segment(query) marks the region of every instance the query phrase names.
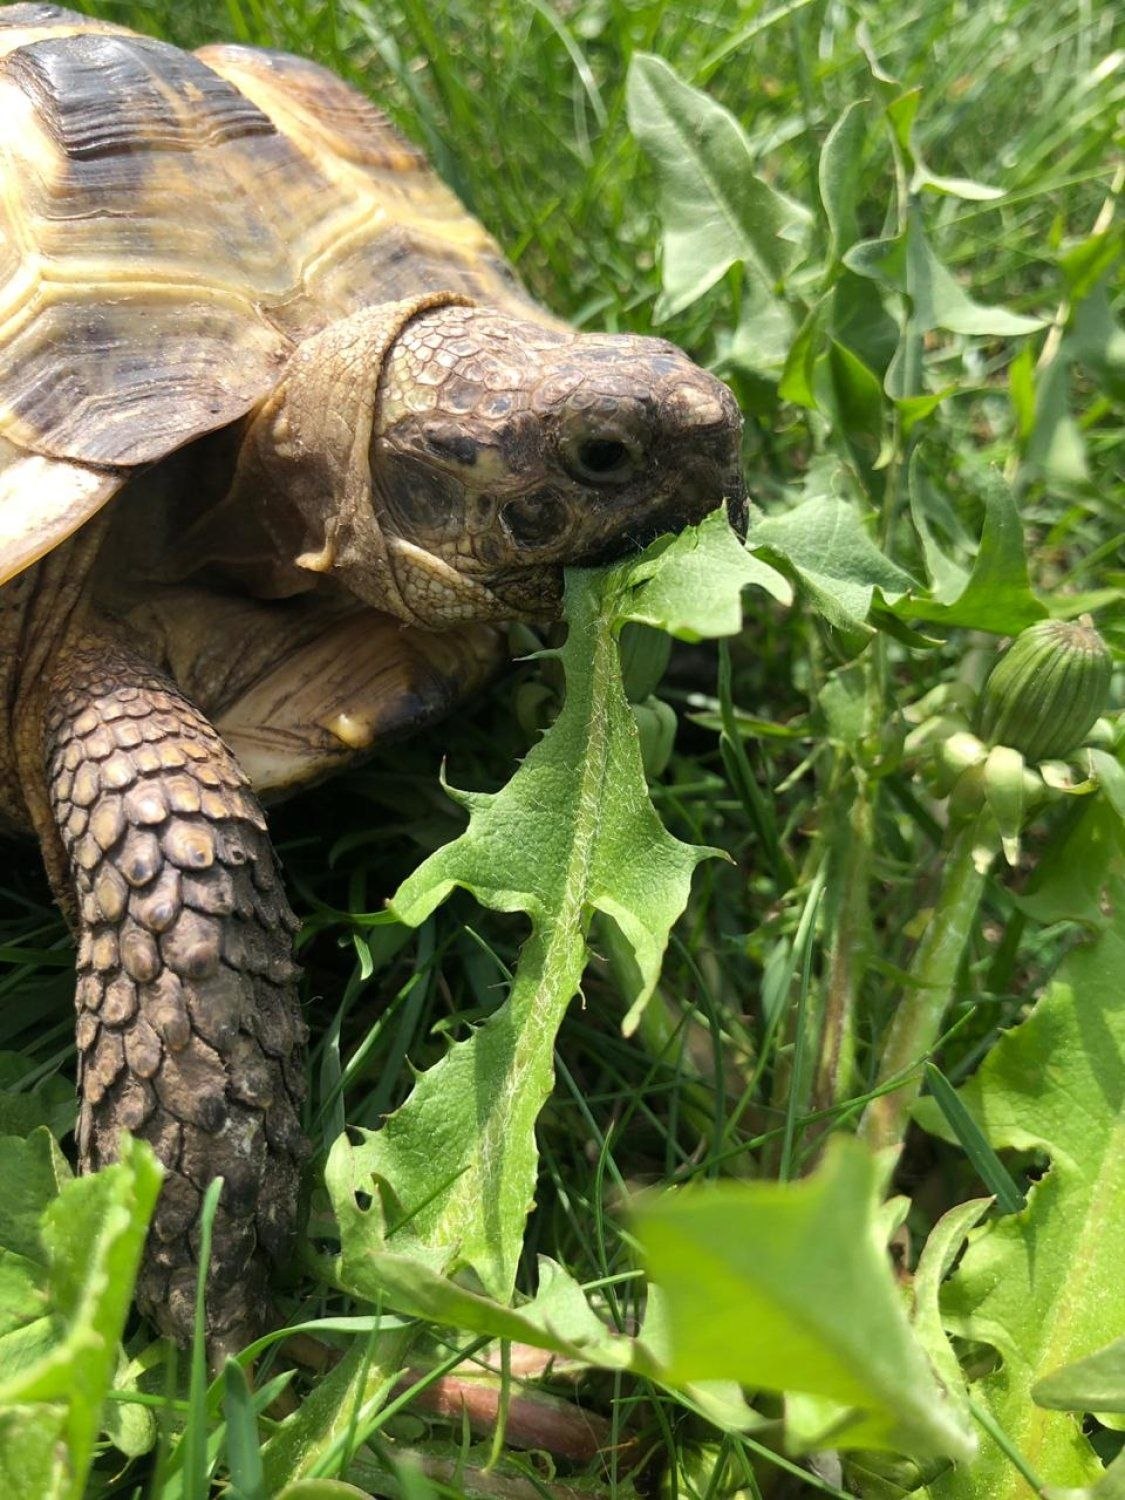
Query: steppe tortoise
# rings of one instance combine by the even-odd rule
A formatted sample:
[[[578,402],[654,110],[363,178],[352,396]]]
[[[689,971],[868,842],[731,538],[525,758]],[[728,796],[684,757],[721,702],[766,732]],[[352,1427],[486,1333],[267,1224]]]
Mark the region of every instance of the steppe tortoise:
[[[77,935],[78,1157],[86,1171],[113,1160],[123,1128],[152,1143],[167,1172],[137,1290],[140,1307],[177,1339],[190,1336],[202,1191],[223,1174],[207,1300],[208,1340],[220,1352],[250,1338],[266,1315],[268,1266],[286,1253],[296,1225],[305,1031],[295,989],[294,926],[258,800],[307,782],[446,711],[494,669],[501,622],[556,612],[563,564],[605,559],[739,496],[739,415],[728,389],[663,340],[577,333],[530,300],[483,229],[367,99],[316,64],[234,44],[189,52],[50,5],[16,4],[0,11],[0,816],[38,836],[52,883]]]

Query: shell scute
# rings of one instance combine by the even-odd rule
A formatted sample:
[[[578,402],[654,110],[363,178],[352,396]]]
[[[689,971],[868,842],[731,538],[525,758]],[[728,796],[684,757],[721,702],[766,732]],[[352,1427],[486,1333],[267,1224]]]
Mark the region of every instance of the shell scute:
[[[166,151],[192,151],[227,140],[277,133],[270,119],[190,54],[158,41],[132,36],[92,32],[68,37],[48,38],[13,51],[6,69],[7,77],[27,94],[51,140],[69,159],[80,160],[124,153],[135,156]]]
[[[267,392],[292,344],[262,307],[293,296],[299,280],[280,215],[260,212],[257,191],[299,202],[313,174],[254,103],[188,53],[133,35],[84,34],[35,40],[0,59],[0,111],[4,185],[0,247],[0,354],[0,432],[31,452],[101,464],[131,466],[163,456],[193,437],[236,419]]]
[[[201,48],[195,55],[244,89],[255,84],[265,100],[286,110],[302,128],[341,158],[368,167],[379,167],[398,172],[426,168],[425,156],[396,131],[386,114],[365,97],[323,66],[282,52],[233,44]]]
[[[25,453],[0,437],[0,586],[16,576],[88,521],[123,486],[123,475]]]

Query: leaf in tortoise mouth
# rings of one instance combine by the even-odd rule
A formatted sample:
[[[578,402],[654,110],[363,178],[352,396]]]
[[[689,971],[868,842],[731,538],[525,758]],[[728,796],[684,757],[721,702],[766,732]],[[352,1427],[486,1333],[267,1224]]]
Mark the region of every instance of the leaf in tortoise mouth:
[[[671,926],[685,907],[695,866],[715,851],[683,844],[664,829],[649,798],[634,719],[622,687],[617,635],[634,618],[692,640],[739,630],[741,588],[754,581],[785,594],[785,580],[747,553],[719,512],[674,540],[605,572],[571,571],[567,579],[568,639],[559,653],[567,684],[560,714],[500,793],[450,792],[471,816],[465,834],[428,858],[394,895],[391,912],[406,924],[418,926],[458,886],[494,910],[528,913],[532,923],[507,1000],[486,1022],[419,1077],[410,1098],[379,1130],[335,1142],[327,1176],[342,1234],[341,1279],[370,1298],[378,1287],[380,1257],[387,1273],[406,1256],[435,1278],[470,1269],[491,1298],[510,1300],[536,1177],[535,1120],[552,1087],[554,1038],[588,961],[587,936],[595,911],[616,924],[632,954],[637,1006],[653,992]]]

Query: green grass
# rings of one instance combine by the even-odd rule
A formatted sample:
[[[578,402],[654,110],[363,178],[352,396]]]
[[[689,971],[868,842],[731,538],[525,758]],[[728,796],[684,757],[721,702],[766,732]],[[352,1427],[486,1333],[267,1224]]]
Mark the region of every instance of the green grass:
[[[909,971],[947,864],[946,805],[903,751],[902,709],[942,682],[980,683],[997,638],[982,628],[888,619],[874,644],[820,614],[805,590],[791,611],[752,591],[744,633],[722,646],[677,644],[659,692],[680,714],[674,757],[651,786],[655,806],[676,836],[729,854],[700,866],[654,1001],[634,1038],[621,1036],[625,969],[611,932],[594,928],[595,958],[557,1039],[555,1090],[539,1121],[540,1172],[518,1283],[532,1292],[540,1254],[566,1266],[612,1329],[636,1330],[647,1295],[624,1205],[641,1186],[806,1176],[831,1134],[850,1134],[875,1091],[891,1019],[910,1003]],[[1118,7],[1098,0],[908,0],[895,4],[520,0],[200,4],[91,4],[89,11],[188,46],[224,38],[314,55],[377,97],[503,244],[537,297],[584,327],[651,331],[661,281],[659,185],[626,120],[625,72],[634,53],[655,52],[738,117],[762,178],[813,209],[812,251],[780,293],[795,326],[823,292],[828,226],[816,193],[817,165],[828,132],[851,102],[879,97],[856,27],[885,73],[922,92],[915,137],[931,170],[1002,187],[998,202],[927,197],[926,232],[940,257],[979,301],[1067,321],[1060,257],[1090,236],[1112,189],[1124,94]],[[281,1299],[292,1322],[373,1312],[333,1288],[318,1258],[336,1243],[316,1170],[345,1123],[372,1128],[410,1093],[414,1075],[501,1004],[527,922],[483,910],[463,891],[411,933],[365,923],[425,856],[460,833],[464,820],[438,785],[442,760],[454,785],[496,790],[534,743],[527,688],[551,669],[525,663],[445,725],[273,813],[272,827],[304,929],[305,996],[312,1032],[308,1129],[315,1148],[310,1237]],[[782,1452],[779,1396],[767,1392],[754,1403],[771,1424],[759,1431],[720,1430],[681,1391],[564,1360],[502,1380],[510,1433],[530,1423],[528,1442],[397,1401],[357,1420],[347,1478],[376,1495],[694,1496],[899,1495],[920,1476],[908,1461],[864,1453],[815,1465]],[[942,488],[944,539],[966,564],[981,532],[986,486],[1005,476],[1018,496],[1031,583],[1055,607],[1092,607],[1118,655],[1125,646],[1121,370],[1077,363],[1066,389],[1087,472],[1037,463],[1008,390],[1021,342],[1040,359],[1050,331],[1025,340],[926,337],[926,385],[958,390],[913,436],[885,402],[885,460],[857,489],[880,547],[921,578],[925,564],[909,516],[909,457],[919,444]],[[1082,933],[1062,898],[1034,906],[1037,891],[1081,881],[1081,860],[1064,841],[1081,810],[1053,807],[1027,829],[1022,868],[992,871],[950,973],[940,1033],[919,1046],[960,1086],[1042,993]],[[18,1135],[43,1119],[64,1133],[73,1081],[70,948],[29,847],[4,843],[0,918],[0,1126]],[[730,378],[747,414],[746,461],[751,494],[766,515],[787,515],[818,461],[854,460],[845,424],[778,397],[778,369],[737,343],[749,283],[736,269],[658,330]],[[894,1186],[911,1201],[895,1242],[904,1278],[941,1213],[983,1190],[951,1123],[944,1137],[911,1132]],[[218,1397],[206,1408],[183,1360],[160,1446],[127,1460],[107,1444],[90,1478],[90,1495],[174,1496],[174,1433],[189,1411],[199,1472],[216,1457],[198,1446],[220,1418]],[[894,233],[902,159],[873,128],[854,167],[860,237]],[[341,1424],[362,1384],[326,1374],[340,1351],[360,1370],[363,1339],[326,1333],[287,1385],[288,1408],[338,1403]],[[501,1359],[466,1330],[431,1329],[410,1357],[456,1375]],[[1043,1164],[1002,1146],[1003,1164],[979,1130],[967,1142],[987,1181],[1030,1184]],[[580,1426],[582,1411],[597,1425],[599,1458],[569,1458],[550,1419]],[[863,724],[845,731],[824,696],[834,686],[854,693]],[[973,1376],[985,1374],[991,1351],[971,1339],[958,1349]],[[254,1440],[246,1393],[228,1386],[228,1405]],[[287,1365],[272,1352],[253,1373],[257,1390]],[[1094,1443],[1108,1462],[1121,1435],[1105,1425]],[[158,1364],[141,1387],[160,1397],[169,1377]],[[149,1335],[130,1324],[128,1352],[141,1355]],[[281,1405],[261,1421],[260,1440],[276,1433]],[[855,304],[870,336],[875,305]]]

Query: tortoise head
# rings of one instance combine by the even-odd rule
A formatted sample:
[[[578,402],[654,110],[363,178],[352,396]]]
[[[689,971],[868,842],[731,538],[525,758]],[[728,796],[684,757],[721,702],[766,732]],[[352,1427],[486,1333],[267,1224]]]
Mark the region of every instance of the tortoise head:
[[[223,554],[259,593],[291,593],[315,585],[315,575],[329,575],[367,604],[431,629],[462,621],[549,617],[559,610],[564,566],[605,562],[701,518],[725,499],[734,522],[741,523],[745,497],[739,463],[741,421],[735,400],[726,387],[662,339],[581,333],[550,322],[525,320],[440,294],[355,313],[300,345],[273,394],[250,421],[229,503],[221,512]],[[252,557],[237,535],[249,523]]]
[[[741,416],[729,389],[664,340],[627,335],[591,334],[525,321],[488,309],[451,305],[425,313],[408,323],[390,348],[380,381],[370,456],[373,505],[401,586],[413,607],[432,598],[435,613],[459,616],[466,587],[473,597],[485,589],[502,617],[544,617],[558,610],[563,566],[604,563],[701,518],[725,499],[737,523],[745,506],[740,461]]]

